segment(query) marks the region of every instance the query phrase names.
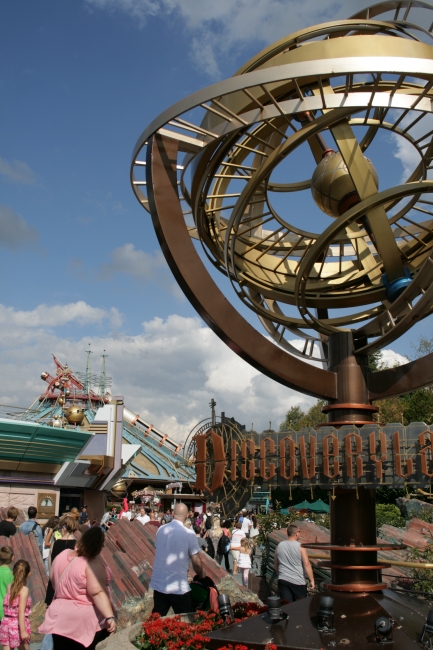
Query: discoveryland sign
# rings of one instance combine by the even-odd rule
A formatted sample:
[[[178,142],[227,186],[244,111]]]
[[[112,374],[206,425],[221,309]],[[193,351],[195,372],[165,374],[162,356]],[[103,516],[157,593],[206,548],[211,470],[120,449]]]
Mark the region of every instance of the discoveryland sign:
[[[433,475],[432,429],[422,423],[412,423],[406,427],[399,424],[389,424],[382,428],[375,424],[363,426],[360,430],[353,426],[344,426],[337,430],[331,427],[324,427],[319,430],[306,429],[265,434],[239,440],[223,438],[218,431],[211,429],[194,437],[195,451],[193,460],[196,470],[195,489],[212,493],[222,487],[225,481],[252,481],[260,478],[277,484],[304,487],[314,485],[331,488],[337,486],[378,488],[384,485],[402,488],[406,483],[430,488]]]

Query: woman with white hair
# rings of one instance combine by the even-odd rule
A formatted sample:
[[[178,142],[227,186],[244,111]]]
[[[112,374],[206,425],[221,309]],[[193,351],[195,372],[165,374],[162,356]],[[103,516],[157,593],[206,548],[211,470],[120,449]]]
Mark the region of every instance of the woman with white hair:
[[[216,561],[220,564],[223,556],[218,552],[218,543],[223,534],[223,530],[221,527],[220,520],[219,516],[214,516],[213,520],[212,527],[206,534],[205,537],[209,537],[211,541],[214,548],[214,553],[215,553],[214,557]]]

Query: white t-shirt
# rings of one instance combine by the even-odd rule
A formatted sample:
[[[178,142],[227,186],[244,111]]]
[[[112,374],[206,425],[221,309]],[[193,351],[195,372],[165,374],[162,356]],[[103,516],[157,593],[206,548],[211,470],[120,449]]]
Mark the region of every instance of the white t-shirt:
[[[182,595],[190,591],[187,575],[191,557],[199,552],[198,540],[193,530],[187,528],[178,519],[158,528],[156,538],[156,550],[150,587],[162,593]]]
[[[241,538],[242,540],[245,536],[244,532],[240,529],[234,529],[231,539],[231,549],[236,550],[240,550],[240,546]]]
[[[241,529],[245,534],[249,532],[249,530],[252,525],[252,521],[245,516],[244,515],[242,523],[242,527]]]
[[[126,519],[131,520],[131,511],[126,511],[128,512],[123,512],[123,515],[122,513],[121,518],[128,518]]]
[[[260,532],[259,528],[255,528],[252,526],[250,530],[250,538],[253,538],[259,535],[260,533]]]
[[[251,568],[251,557],[250,553],[243,553],[242,550],[239,554],[238,565],[239,568]]]
[[[135,520],[140,522],[140,523],[144,525],[145,524],[149,521],[150,521],[150,519],[149,515],[146,514],[142,516],[140,515],[135,517]]]

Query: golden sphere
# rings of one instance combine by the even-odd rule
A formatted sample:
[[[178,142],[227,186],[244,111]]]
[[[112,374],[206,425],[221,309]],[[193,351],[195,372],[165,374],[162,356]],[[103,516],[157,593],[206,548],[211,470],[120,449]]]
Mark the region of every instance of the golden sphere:
[[[66,418],[69,424],[76,424],[80,425],[84,419],[85,413],[83,409],[78,406],[71,406],[66,410],[65,415]]]
[[[360,201],[359,197],[342,156],[338,151],[326,154],[316,168],[313,174],[311,184],[311,188],[313,199],[321,210],[330,216],[339,217],[351,207]],[[373,165],[369,159],[365,158],[376,185],[378,188],[378,175]]]
[[[113,486],[111,491],[115,493],[123,493],[127,488],[125,481],[121,480],[120,480]]]

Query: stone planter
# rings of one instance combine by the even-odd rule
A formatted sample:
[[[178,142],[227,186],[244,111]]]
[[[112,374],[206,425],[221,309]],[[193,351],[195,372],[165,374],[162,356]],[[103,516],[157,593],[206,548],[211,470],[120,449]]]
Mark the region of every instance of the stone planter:
[[[140,631],[142,622],[146,620],[150,614],[153,607],[153,592],[150,588],[143,599],[130,599],[126,601],[118,612],[118,617],[119,627],[123,628],[107,639],[97,645],[97,650],[137,650],[131,641],[137,637]],[[222,580],[218,584],[219,593],[228,595],[232,604],[239,602],[254,602],[262,604],[257,595],[251,591],[240,587],[239,585],[230,574],[226,574]],[[186,618],[183,620],[189,620],[189,613],[181,616]]]
[[[137,650],[135,646],[133,645],[132,640],[136,638],[140,632],[142,625],[140,622],[128,628],[126,628],[112,635],[100,643],[96,646],[97,650]]]

